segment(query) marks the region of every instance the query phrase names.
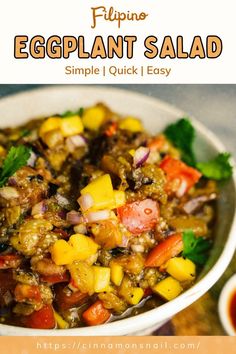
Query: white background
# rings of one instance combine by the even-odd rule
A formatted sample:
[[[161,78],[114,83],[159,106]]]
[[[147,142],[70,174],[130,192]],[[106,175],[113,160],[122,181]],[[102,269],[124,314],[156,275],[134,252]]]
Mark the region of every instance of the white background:
[[[235,60],[236,56],[235,27],[235,8],[236,0],[134,0],[42,0],[38,1],[26,0],[9,0],[5,2],[1,0],[0,23],[0,83],[236,83]],[[35,35],[42,35],[46,37],[53,35],[64,35],[85,36],[88,52],[93,39],[97,34],[105,37],[109,35],[135,35],[139,38],[135,46],[134,59],[78,59],[75,54],[69,59],[34,59],[18,60],[14,58],[14,35],[27,35],[31,37]],[[144,51],[143,40],[150,35],[154,35],[162,39],[166,35],[171,35],[174,40],[177,35],[183,35],[185,48],[188,52],[191,45],[192,39],[195,35],[200,35],[204,38],[209,35],[217,35],[223,40],[223,52],[218,59],[158,59],[147,59],[143,56]],[[107,69],[111,64],[121,67],[128,66],[152,65],[158,67],[171,67],[171,74],[167,77],[158,75],[142,77],[138,76],[95,76],[85,77],[81,76],[65,75],[64,71],[65,65],[72,65],[80,67],[99,66],[106,65]],[[150,14],[145,21],[133,22],[122,22],[120,30],[115,22],[98,20],[97,29],[91,29],[92,20],[90,7],[103,5],[108,8],[112,5],[117,11],[146,12]]]

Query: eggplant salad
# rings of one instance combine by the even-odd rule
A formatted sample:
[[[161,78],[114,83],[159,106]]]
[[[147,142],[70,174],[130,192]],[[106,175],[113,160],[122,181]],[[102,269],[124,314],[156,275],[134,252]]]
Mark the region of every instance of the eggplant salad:
[[[42,329],[62,329],[102,324],[147,311],[175,298],[193,285],[197,276],[207,260],[214,240],[215,202],[219,195],[217,181],[229,179],[233,173],[229,153],[221,153],[209,162],[197,162],[193,149],[195,133],[191,120],[183,118],[166,127],[164,131],[153,136],[145,130],[141,121],[134,116],[120,116],[101,103],[81,109],[75,112],[68,111],[62,114],[31,121],[22,126],[0,130],[0,324]]]

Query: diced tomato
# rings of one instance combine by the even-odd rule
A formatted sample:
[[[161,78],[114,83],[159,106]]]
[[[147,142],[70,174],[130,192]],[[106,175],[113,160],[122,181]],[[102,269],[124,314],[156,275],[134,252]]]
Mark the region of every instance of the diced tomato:
[[[113,136],[117,131],[118,126],[117,122],[112,122],[107,128],[105,131],[105,135],[109,137]]]
[[[58,283],[69,282],[69,277],[68,273],[64,272],[66,273],[61,274],[49,275],[48,276],[44,275],[40,276],[40,280],[44,282],[46,282],[50,284],[54,284]]]
[[[160,151],[166,142],[166,137],[165,139],[164,135],[160,135],[156,137],[155,137],[148,142],[147,146],[149,147],[150,151]]]
[[[13,254],[10,254],[6,255],[1,255],[0,258],[0,269],[6,269],[13,268],[17,268],[20,264],[22,260],[22,257],[18,255]]]
[[[159,210],[158,203],[150,199],[146,199],[142,201],[138,201],[130,203],[118,208],[117,211],[119,217],[121,221],[127,228],[131,233],[135,234],[139,234],[143,232],[152,230],[156,225],[158,221],[159,217]]]
[[[86,300],[88,296],[88,295],[79,291],[71,292],[65,291],[65,286],[61,285],[58,285],[55,289],[56,298],[55,299],[57,305],[59,309],[63,310],[67,310],[71,308],[76,307],[84,303]]]
[[[151,250],[146,259],[145,264],[146,267],[159,267],[165,263],[171,258],[177,256],[183,249],[183,244],[182,235],[181,233],[177,233],[168,237],[167,239],[160,243]]]
[[[177,159],[175,159],[167,155],[161,162],[160,167],[166,174],[167,179],[167,183],[166,188],[167,192],[175,192],[178,197],[181,197],[191,188],[198,182],[202,175],[199,171],[187,165],[183,162]]]
[[[110,311],[105,308],[102,303],[102,301],[98,300],[85,311],[82,316],[86,324],[90,326],[103,324],[104,323],[109,319],[111,315]]]
[[[15,300],[18,302],[23,302],[27,301],[34,302],[38,303],[41,302],[41,296],[39,288],[37,285],[22,284],[18,283],[16,286],[14,293],[15,297]]]
[[[56,323],[55,322],[54,313],[53,309],[51,305],[46,305],[43,307],[38,311],[34,311],[31,315],[27,316],[25,316],[22,320],[25,326],[29,328],[42,329],[51,329],[55,328]]]

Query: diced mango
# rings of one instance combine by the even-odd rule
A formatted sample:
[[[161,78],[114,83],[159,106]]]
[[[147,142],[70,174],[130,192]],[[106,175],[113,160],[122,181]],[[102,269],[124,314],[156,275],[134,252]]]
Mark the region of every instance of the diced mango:
[[[144,290],[142,288],[136,287],[132,287],[132,284],[130,279],[126,276],[124,276],[120,287],[119,290],[119,295],[123,297],[129,304],[134,305],[138,304],[141,300],[144,294]]]
[[[61,240],[58,240],[52,245],[50,250],[51,254],[51,256],[55,264],[60,265],[65,265],[69,264],[73,262],[75,258],[75,252],[72,246],[68,244],[65,240],[59,239]]]
[[[109,174],[105,174],[97,178],[90,183],[84,188],[81,191],[81,195],[90,194],[94,202],[94,204],[91,209],[92,210],[112,209],[115,203],[114,193],[112,184],[111,179]]]
[[[93,266],[94,276],[94,291],[97,292],[97,293],[106,291],[109,287],[110,281],[110,268],[107,267]]]
[[[74,260],[82,261],[85,260],[95,254],[96,254],[99,247],[91,238],[86,236],[82,234],[75,234],[70,237],[70,238],[68,242],[70,246],[74,249]]]
[[[116,286],[120,286],[123,279],[124,275],[123,267],[121,265],[114,263],[116,262],[111,262],[110,269],[111,267],[111,280]]]
[[[124,191],[114,190],[115,207],[116,208],[117,208],[124,205],[126,202],[125,192]]]
[[[57,324],[58,328],[62,329],[66,329],[69,328],[69,323],[64,320],[61,315],[59,315],[54,309],[54,317]]]
[[[61,119],[60,117],[51,117],[47,119],[42,123],[42,124],[39,130],[39,135],[41,138],[48,132],[54,130],[60,129]]]
[[[142,288],[136,287],[132,287],[128,293],[127,294],[125,298],[127,302],[131,305],[136,305],[140,302],[143,297],[144,293],[144,290]]]
[[[119,124],[119,128],[124,130],[128,130],[132,132],[142,132],[144,129],[142,125],[141,121],[133,117],[127,117],[123,119],[122,119]]]
[[[196,267],[194,263],[190,260],[189,259],[185,259],[182,257],[175,257],[170,259],[167,263],[166,267],[166,271],[174,278],[180,281],[183,281],[194,280],[196,272]]]
[[[67,137],[82,133],[84,128],[83,125],[81,118],[77,115],[73,116],[61,119],[60,128],[62,133],[64,137]]]
[[[85,128],[89,129],[90,130],[98,130],[104,121],[105,117],[105,113],[104,108],[96,106],[98,107],[93,107],[86,109],[83,115],[82,120]]]
[[[175,298],[181,293],[183,289],[180,284],[178,280],[175,279],[170,276],[162,280],[153,287],[152,290],[166,300],[170,301],[171,300]]]

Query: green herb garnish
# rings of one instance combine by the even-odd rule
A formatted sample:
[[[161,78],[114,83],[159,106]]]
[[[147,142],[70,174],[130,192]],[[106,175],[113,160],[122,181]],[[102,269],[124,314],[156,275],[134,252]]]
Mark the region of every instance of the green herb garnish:
[[[31,149],[23,145],[20,145],[16,147],[11,147],[3,163],[2,167],[0,171],[0,187],[2,187],[7,181],[15,172],[26,164],[29,158],[31,153]]]
[[[197,163],[197,167],[198,169],[205,177],[216,180],[223,180],[227,179],[231,177],[233,172],[233,168],[230,163],[229,160],[231,156],[229,153],[221,153],[215,158],[207,162],[201,162]]]
[[[193,144],[195,136],[195,131],[189,119],[185,118],[182,118],[175,123],[171,124],[165,129],[164,133],[169,140],[173,143],[173,145],[179,149],[181,153],[182,160],[191,166],[195,166],[196,162],[195,156],[193,150]]]
[[[78,109],[80,110],[74,111],[69,111],[71,110],[66,111],[59,116],[62,118],[66,118],[76,115],[80,115],[78,116],[82,117],[84,110],[84,108],[82,107],[80,108]]]
[[[184,246],[182,254],[185,257],[193,261],[193,262],[197,264],[202,265],[207,261],[208,255],[208,250],[209,250],[211,246],[211,242],[201,237],[196,238],[193,231],[192,230],[188,230],[184,232],[183,233],[183,242]]]

